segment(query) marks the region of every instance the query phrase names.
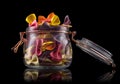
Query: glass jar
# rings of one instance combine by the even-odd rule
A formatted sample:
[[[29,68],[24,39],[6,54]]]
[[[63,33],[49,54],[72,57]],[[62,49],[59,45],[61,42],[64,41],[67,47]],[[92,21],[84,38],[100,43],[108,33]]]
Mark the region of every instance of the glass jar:
[[[69,28],[66,27],[61,25],[62,26],[50,26],[46,23],[43,23],[45,24],[39,26],[35,29],[31,27],[28,27],[26,31],[26,38],[27,42],[25,43],[24,44],[24,62],[26,66],[32,68],[49,69],[49,68],[52,69],[59,69],[69,67],[71,63],[72,59],[72,50],[71,43],[69,37]]]
[[[24,56],[24,64],[28,67],[32,68],[47,69],[58,69],[65,68],[69,67],[72,61],[72,50],[71,43],[69,38],[69,34],[71,34],[71,39],[76,45],[78,47],[82,50],[89,54],[91,56],[95,58],[108,65],[110,65],[115,68],[116,66],[113,59],[112,58],[112,54],[107,50],[90,40],[85,38],[75,40],[74,37],[76,34],[76,32],[71,32],[70,33],[69,28],[73,26],[70,26],[71,22],[68,15],[65,16],[64,21],[61,25],[60,23],[60,20],[58,16],[52,12],[45,19],[45,17],[40,15],[37,19],[35,14],[31,14],[26,17],[26,22],[28,23],[28,27],[26,30],[26,32],[20,32],[20,40],[15,46],[11,48],[16,53],[18,49],[18,47],[24,43],[24,50],[23,48]],[[25,35],[23,34],[26,34],[26,38],[22,37]]]

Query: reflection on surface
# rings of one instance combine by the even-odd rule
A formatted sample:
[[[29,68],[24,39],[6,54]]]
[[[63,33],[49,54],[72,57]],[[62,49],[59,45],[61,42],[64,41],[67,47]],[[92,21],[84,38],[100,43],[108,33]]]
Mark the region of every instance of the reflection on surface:
[[[71,71],[67,69],[55,70],[48,70],[34,69],[26,69],[24,73],[24,80],[28,82],[35,82],[33,81],[37,82],[35,81],[39,82],[37,81],[42,82],[59,82],[57,81],[66,82],[71,82],[72,80],[72,76]]]
[[[114,70],[107,72],[104,74],[98,77],[97,81],[100,82],[110,82],[114,76],[114,74],[117,72]]]

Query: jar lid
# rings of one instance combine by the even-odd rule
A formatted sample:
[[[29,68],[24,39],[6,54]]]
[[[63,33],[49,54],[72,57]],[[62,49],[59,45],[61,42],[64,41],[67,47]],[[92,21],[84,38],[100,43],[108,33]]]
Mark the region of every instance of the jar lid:
[[[77,46],[82,50],[87,53],[91,56],[95,58],[108,65],[112,65],[110,66],[115,67],[116,66],[112,58],[113,55],[107,50],[99,45],[90,40],[86,39],[87,38],[83,38],[80,40],[76,40],[76,46]]]

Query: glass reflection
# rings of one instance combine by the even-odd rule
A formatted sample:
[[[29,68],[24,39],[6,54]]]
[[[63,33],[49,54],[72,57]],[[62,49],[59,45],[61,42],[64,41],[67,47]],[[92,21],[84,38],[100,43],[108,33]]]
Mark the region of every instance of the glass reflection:
[[[98,77],[97,81],[100,82],[110,82],[113,78],[116,72],[117,71],[114,70],[107,72],[104,74]]]
[[[35,81],[39,82],[37,81],[42,82],[59,82],[57,81],[66,82],[71,82],[72,80],[72,74],[70,70],[68,69],[54,70],[53,69],[51,70],[45,69],[47,70],[35,69],[26,69],[24,72],[24,80],[27,82],[37,82]]]

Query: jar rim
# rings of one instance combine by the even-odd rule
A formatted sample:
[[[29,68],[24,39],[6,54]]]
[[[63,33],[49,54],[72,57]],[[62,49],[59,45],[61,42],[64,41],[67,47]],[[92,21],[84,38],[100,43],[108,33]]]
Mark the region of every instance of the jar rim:
[[[30,31],[26,31],[26,33],[71,33],[68,31],[62,30],[56,31],[58,30],[48,30],[50,31],[46,30],[28,30]]]

